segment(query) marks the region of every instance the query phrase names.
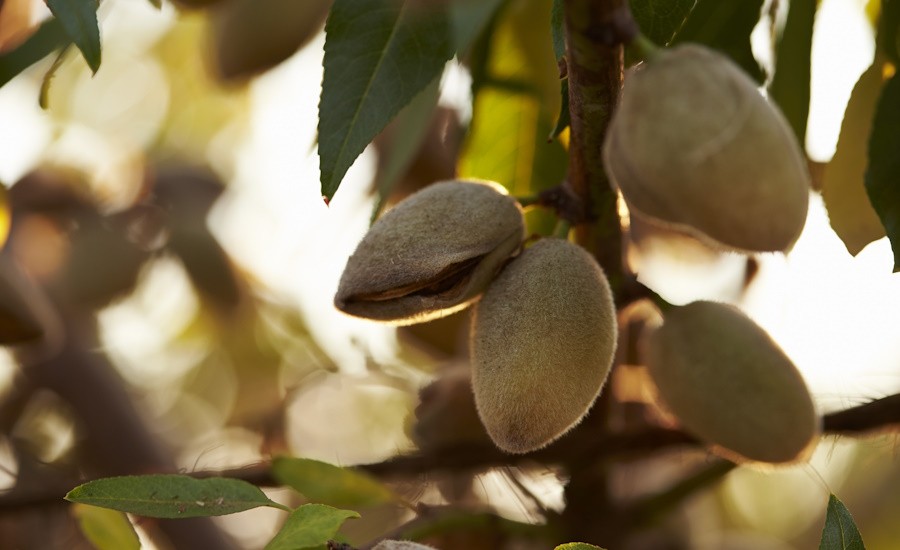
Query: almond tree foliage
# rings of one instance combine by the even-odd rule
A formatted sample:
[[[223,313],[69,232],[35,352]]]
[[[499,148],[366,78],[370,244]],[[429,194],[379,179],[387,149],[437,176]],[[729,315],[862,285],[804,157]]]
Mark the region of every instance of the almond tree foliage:
[[[152,5],[206,25],[206,42],[161,41],[186,79],[193,78],[184,48],[203,52],[218,87],[239,88],[285,61],[325,30],[317,144],[322,199],[336,202],[347,171],[369,144],[378,152],[371,228],[347,263],[334,306],[354,316],[400,325],[401,339],[443,366],[422,390],[409,431],[416,448],[380,462],[348,468],[291,454],[286,438],[282,365],[302,351],[306,362],[291,391],[319,371],[337,368],[317,346],[300,315],[239,270],[205,222],[226,187],[221,176],[188,154],[164,155],[177,139],[163,129],[146,156],[144,181],[128,206],[108,208],[74,167],[39,165],[3,192],[4,249],[0,259],[0,344],[8,347],[16,367],[0,403],[3,442],[15,465],[13,487],[0,495],[0,539],[22,548],[139,548],[135,526],[162,548],[236,548],[239,544],[208,518],[264,507],[283,514],[266,548],[690,548],[699,544],[683,511],[736,469],[803,464],[827,435],[858,438],[895,429],[900,421],[900,394],[821,415],[795,365],[764,330],[734,306],[705,301],[672,306],[642,282],[629,258],[650,234],[747,260],[742,292],[753,285],[758,253],[789,253],[805,222],[810,193],[822,195],[834,230],[852,254],[887,235],[900,262],[900,1],[868,2],[877,48],[846,106],[836,153],[826,165],[808,160],[803,152],[810,101],[810,53],[818,2],[812,0],[723,2],[708,0],[199,0],[155,1]],[[213,401],[225,371],[237,389],[225,424],[258,432],[267,460],[228,471],[179,471],[174,447],[142,417],[131,388],[104,347],[97,314],[135,291],[148,267],[164,260],[179,263],[200,300],[199,312],[178,338],[188,342],[199,333],[217,344],[182,385],[181,396]],[[60,75],[77,51],[93,73],[101,72],[104,9],[96,0],[46,0],[52,16],[32,27],[27,2],[0,0],[0,87],[15,79],[41,78],[40,104],[52,112],[54,94],[68,93]],[[862,536],[847,507],[825,489],[820,549],[864,548]],[[451,61],[471,75],[471,120],[439,102],[441,76]],[[487,472],[502,475],[531,520],[512,519],[474,491]],[[759,24],[769,27],[773,64],[763,67],[752,54],[749,35]],[[528,483],[549,475],[562,487],[562,506],[551,507]],[[646,476],[668,464],[672,471],[635,491],[621,488],[624,472]],[[49,421],[70,422],[75,442],[56,454]],[[413,383],[385,370],[378,380],[408,388]],[[293,489],[290,498],[262,492],[277,487]],[[897,510],[875,496],[874,508]]]

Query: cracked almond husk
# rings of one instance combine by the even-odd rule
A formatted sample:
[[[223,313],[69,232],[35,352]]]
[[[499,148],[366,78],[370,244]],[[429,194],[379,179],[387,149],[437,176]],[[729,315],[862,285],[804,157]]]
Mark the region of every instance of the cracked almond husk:
[[[374,223],[347,262],[334,302],[338,309],[355,316],[398,324],[413,324],[444,316],[464,308],[478,298],[506,261],[519,250],[526,233],[520,205],[498,185],[487,182],[452,180],[434,184],[414,194],[386,213]]]

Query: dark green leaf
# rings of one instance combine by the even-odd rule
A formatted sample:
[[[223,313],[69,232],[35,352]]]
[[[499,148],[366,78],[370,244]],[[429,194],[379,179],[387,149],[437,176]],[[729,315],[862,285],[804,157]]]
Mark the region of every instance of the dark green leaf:
[[[143,516],[165,518],[182,518],[225,515],[243,511],[262,506],[267,506],[288,510],[284,506],[272,501],[257,487],[242,480],[222,478],[197,479],[182,475],[145,475],[141,476],[126,476],[100,479],[83,484],[70,491],[65,497],[69,501],[103,507]]]
[[[39,29],[23,43],[13,50],[0,54],[0,86],[4,85],[27,68],[39,61],[54,51],[71,43],[65,31],[59,21],[54,18],[43,23]]]
[[[877,40],[876,41],[878,49],[885,54],[896,64],[900,64],[900,0],[881,0],[881,13],[878,26]]]
[[[683,25],[694,7],[696,0],[633,0],[629,3],[634,18],[643,34],[658,45],[667,45]]]
[[[561,96],[560,111],[556,126],[549,136],[549,140],[555,139],[557,137],[569,126],[571,121],[569,99],[569,90],[568,79],[561,80]]]
[[[819,550],[865,550],[861,536],[848,510],[836,496],[832,494],[829,499],[825,524],[822,534]]]
[[[464,51],[499,5],[499,1],[481,2],[476,0],[448,3],[449,7],[405,0],[335,0],[327,22],[322,96],[320,103],[319,148],[322,194],[329,199],[333,196],[346,172],[366,146],[396,114],[442,72],[445,63],[458,51]]]
[[[455,53],[460,56],[465,54],[472,43],[486,27],[504,1],[505,0],[456,0],[447,3],[449,7],[449,14],[455,42]]]
[[[362,472],[310,459],[279,457],[274,460],[272,466],[273,476],[279,483],[290,486],[311,500],[339,507],[354,507],[374,505],[396,500],[394,493],[379,481]]]
[[[868,143],[877,104],[884,85],[884,55],[877,55],[874,63],[860,77],[853,89],[844,114],[835,154],[825,168],[822,181],[822,194],[831,226],[844,243],[850,253],[855,255],[871,242],[885,236],[885,230],[866,193],[865,176],[868,159]]]
[[[59,20],[68,36],[80,50],[84,58],[94,73],[98,70],[101,62],[101,54],[100,35],[96,12],[98,4],[96,0],[46,0],[46,4],[55,17]]]
[[[811,65],[811,49],[814,21],[818,0],[790,0],[789,10],[785,26],[776,46],[776,59],[774,76],[770,86],[770,97],[777,103],[788,120],[802,147],[805,142],[806,129],[809,112]]]
[[[86,505],[76,504],[73,511],[78,520],[81,531],[94,547],[100,550],[140,550],[139,538],[130,522],[124,513],[113,510]]]
[[[293,511],[281,529],[271,541],[266,545],[265,550],[298,550],[321,546],[334,538],[337,531],[348,518],[358,518],[359,514],[353,511],[343,510],[320,504],[306,504]]]
[[[692,42],[704,44],[725,53],[743,68],[756,81],[761,82],[764,76],[761,68],[753,56],[750,43],[750,34],[760,19],[763,0],[724,1],[718,0],[698,0],[686,21],[674,39],[673,43]]]
[[[867,193],[872,204],[879,216],[892,245],[895,261],[894,272],[900,271],[900,153],[900,132],[897,131],[900,126],[900,77],[896,73],[885,85],[876,109],[869,145],[869,159],[865,180]]]
[[[551,30],[554,54],[557,60],[564,57],[566,53],[565,34],[564,0],[553,0],[551,11]]]
[[[568,543],[557,546],[554,550],[604,550],[600,547],[596,546],[590,544],[577,542]]]

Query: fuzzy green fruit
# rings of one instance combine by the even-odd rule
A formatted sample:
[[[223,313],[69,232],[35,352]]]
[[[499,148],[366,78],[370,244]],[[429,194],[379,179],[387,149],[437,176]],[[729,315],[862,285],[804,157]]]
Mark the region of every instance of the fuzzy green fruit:
[[[662,52],[628,73],[619,104],[612,118],[604,146],[604,160],[607,173],[618,186],[632,211],[707,239],[726,248],[747,251],[785,251],[798,239],[806,220],[810,179],[803,154],[784,116],[758,92],[753,81],[725,56],[703,46],[686,44]]]
[[[509,453],[526,453],[551,443],[577,424],[592,405],[608,375],[615,351],[617,330],[615,310],[608,281],[596,261],[580,247],[559,239],[543,239],[525,251],[508,265],[493,282],[476,308],[472,326],[471,346],[473,387],[478,413],[488,433],[499,448]]]
[[[736,308],[722,303],[700,301],[666,312],[663,325],[649,338],[648,367],[662,398],[687,431],[710,444],[729,459],[777,463],[787,463],[805,459],[821,431],[821,423],[803,378],[791,361],[763,329]]]
[[[502,266],[520,247],[525,235],[524,219],[520,205],[498,185],[484,182],[453,180],[434,184],[414,194],[378,219],[372,226],[348,261],[335,298],[335,307],[351,315],[401,324],[410,324],[440,317],[462,309],[477,298]]]

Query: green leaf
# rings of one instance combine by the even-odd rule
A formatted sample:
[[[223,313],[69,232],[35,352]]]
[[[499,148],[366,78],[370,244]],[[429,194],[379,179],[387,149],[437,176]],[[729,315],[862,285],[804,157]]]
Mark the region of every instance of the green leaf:
[[[554,550],[604,550],[600,547],[596,546],[590,544],[577,542],[568,543],[557,546]]]
[[[456,0],[447,3],[449,7],[449,13],[455,41],[456,54],[460,56],[465,54],[473,42],[487,26],[505,0]]]
[[[724,1],[718,0],[699,0],[682,27],[677,33],[673,43],[690,42],[700,43],[716,49],[729,56],[745,70],[755,81],[761,82],[764,76],[761,68],[753,56],[750,43],[750,34],[760,19],[763,0]]]
[[[321,546],[334,538],[337,531],[347,519],[361,517],[355,511],[342,510],[319,504],[306,504],[293,511],[281,529],[271,541],[266,545],[265,550],[297,550]]]
[[[884,227],[892,245],[895,261],[894,272],[900,271],[900,154],[900,134],[897,130],[900,126],[900,77],[896,73],[885,85],[876,109],[868,151],[868,166],[865,178],[866,189],[870,200]]]
[[[308,499],[338,507],[357,507],[374,505],[392,501],[397,499],[396,495],[379,481],[362,472],[348,468],[344,468],[316,460],[300,458],[278,457],[272,462],[272,475],[279,483],[289,486],[301,493]]]
[[[96,0],[44,0],[52,13],[60,22],[66,33],[71,40],[78,48],[94,74],[99,69],[101,61],[101,54],[100,35],[96,12],[98,4]]]
[[[881,0],[881,14],[879,20],[876,42],[878,49],[892,60],[893,63],[900,64],[900,0]]]
[[[99,550],[138,550],[140,546],[139,539],[132,525],[124,513],[99,507],[77,504],[73,506],[73,511],[78,520],[81,531],[92,545]]]
[[[565,34],[565,23],[564,0],[553,0],[551,11],[551,31],[554,54],[557,60],[564,57],[566,53]]]
[[[114,477],[95,480],[76,487],[65,496],[67,500],[149,517],[168,518],[186,518],[225,515],[265,506],[288,510],[285,506],[272,501],[257,487],[242,480],[223,478],[197,479],[182,475],[146,475]]]
[[[822,194],[831,225],[852,255],[856,255],[868,244],[885,236],[885,230],[866,193],[865,176],[868,159],[868,143],[877,104],[884,85],[884,65],[883,56],[877,56],[875,62],[860,77],[853,89],[844,114],[835,154],[825,168],[822,183]]]
[[[475,99],[473,118],[458,165],[459,176],[489,179],[500,183],[514,194],[526,195],[559,183],[565,175],[568,157],[563,145],[557,141],[546,143],[560,111],[560,85],[549,32],[546,25],[550,9],[549,3],[539,0],[524,0],[516,9],[504,12],[493,33],[488,48],[489,56],[483,70],[484,74]]]
[[[39,61],[54,51],[71,43],[59,20],[51,18],[40,26],[40,28],[25,41],[13,50],[0,54],[0,86],[4,85],[27,68]]]
[[[822,534],[819,550],[865,550],[861,536],[848,510],[836,496],[831,494],[828,502],[825,525]]]
[[[802,147],[804,144],[809,113],[811,66],[811,49],[814,20],[818,2],[814,0],[791,0],[785,26],[776,46],[776,59],[774,76],[769,89],[771,98],[777,103],[785,115]]]
[[[445,63],[457,52],[464,51],[500,3],[496,0],[485,2],[474,0],[437,5],[406,0],[335,0],[326,25],[323,87],[320,104],[319,147],[322,195],[332,198],[346,172],[366,146],[396,114],[442,72]]]
[[[629,4],[634,18],[643,34],[656,44],[667,45],[683,25],[694,7],[696,0],[631,0]]]

